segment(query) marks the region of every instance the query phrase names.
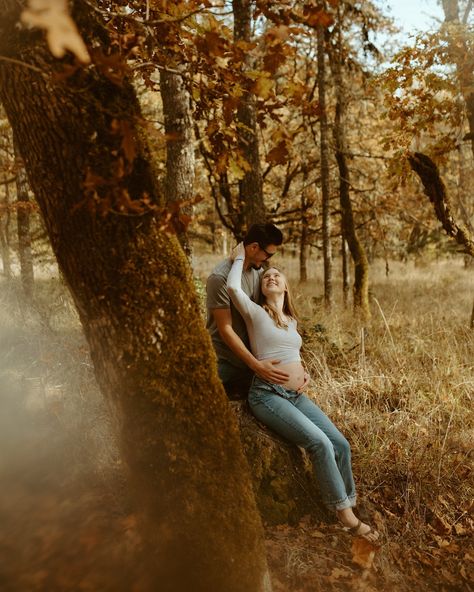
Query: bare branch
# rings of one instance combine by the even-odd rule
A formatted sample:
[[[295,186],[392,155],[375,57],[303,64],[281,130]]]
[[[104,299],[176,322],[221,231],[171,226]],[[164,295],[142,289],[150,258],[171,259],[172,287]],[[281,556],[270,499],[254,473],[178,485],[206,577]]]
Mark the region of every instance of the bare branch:
[[[464,247],[465,252],[474,257],[474,242],[472,237],[466,228],[456,223],[451,213],[451,208],[444,183],[441,178],[436,164],[427,156],[421,153],[410,154],[408,158],[411,167],[419,176],[424,188],[425,193],[434,207],[436,216],[441,223],[446,233],[457,241],[457,243]]]

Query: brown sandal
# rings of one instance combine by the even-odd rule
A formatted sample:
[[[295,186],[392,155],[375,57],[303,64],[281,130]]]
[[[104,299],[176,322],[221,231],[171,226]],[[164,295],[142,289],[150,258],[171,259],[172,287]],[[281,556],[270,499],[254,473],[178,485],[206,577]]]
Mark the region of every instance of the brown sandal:
[[[358,523],[353,527],[347,527],[350,534],[354,536],[362,538],[366,540],[371,543],[376,543],[379,538],[379,532],[375,531],[368,525],[369,530],[363,534],[359,534],[358,531],[363,522],[359,519],[358,519]]]

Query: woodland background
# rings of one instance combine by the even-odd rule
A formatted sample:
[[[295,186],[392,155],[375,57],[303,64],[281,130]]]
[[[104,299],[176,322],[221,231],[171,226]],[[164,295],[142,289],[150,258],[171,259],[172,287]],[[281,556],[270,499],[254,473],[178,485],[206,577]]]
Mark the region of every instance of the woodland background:
[[[471,0],[442,0],[444,20],[403,47],[394,45],[395,27],[381,2],[158,1],[118,2],[45,0],[24,6],[3,0],[0,27],[0,93],[3,106],[0,142],[0,226],[2,277],[0,281],[0,387],[1,403],[0,584],[3,590],[152,590],[243,590],[268,590],[262,579],[268,566],[274,590],[471,590],[473,578],[472,461],[474,132],[473,13]],[[351,441],[362,511],[383,534],[380,549],[349,539],[319,507],[295,509],[287,484],[273,465],[256,464],[251,445],[243,437],[250,473],[240,446],[239,431],[272,448],[272,437],[249,419],[245,409],[229,406],[215,374],[215,361],[203,328],[205,278],[253,222],[271,220],[284,231],[285,243],[276,259],[295,287],[306,363],[312,375],[309,391]]]

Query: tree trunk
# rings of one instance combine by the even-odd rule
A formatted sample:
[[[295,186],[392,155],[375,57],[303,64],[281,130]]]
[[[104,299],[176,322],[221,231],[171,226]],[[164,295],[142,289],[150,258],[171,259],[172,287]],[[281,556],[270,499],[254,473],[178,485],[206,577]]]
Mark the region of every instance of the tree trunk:
[[[29,197],[29,187],[25,169],[20,157],[18,148],[15,144],[14,148],[17,167],[16,183],[17,195],[17,221],[18,243],[22,287],[24,292],[27,297],[31,297],[33,293],[34,283],[34,274],[33,259],[31,245],[30,221],[31,205]]]
[[[263,197],[263,183],[260,163],[259,146],[257,131],[257,107],[255,95],[248,89],[245,89],[237,110],[237,115],[239,139],[238,146],[243,156],[250,166],[250,170],[246,171],[243,178],[239,182],[239,196],[244,209],[244,218],[247,228],[254,223],[262,223],[266,221],[266,215]],[[251,42],[252,38],[251,28],[252,8],[252,0],[232,0],[234,19],[234,42],[242,41]],[[243,65],[243,69],[253,69],[252,55],[248,52]]]
[[[193,196],[194,180],[194,142],[193,125],[190,104],[190,98],[181,75],[165,70],[160,70],[160,88],[163,105],[165,132],[167,136],[166,143],[167,151],[165,189],[167,202],[185,202],[185,206],[181,210],[185,216],[190,216],[192,208],[189,203]],[[191,258],[191,249],[188,237],[186,233],[186,225],[183,221],[177,231],[178,238],[188,258]]]
[[[299,281],[302,283],[307,281],[307,262],[308,246],[309,224],[307,212],[308,208],[307,191],[307,187],[308,171],[307,166],[303,165],[303,190],[301,194],[301,234],[300,239],[299,262],[300,273],[299,276]]]
[[[333,303],[332,268],[331,224],[330,213],[329,159],[328,126],[326,107],[325,53],[325,28],[319,24],[317,35],[317,57],[318,71],[317,75],[318,91],[320,114],[320,145],[322,206],[323,251],[324,271],[324,298],[326,307],[330,308]]]
[[[11,268],[10,245],[9,234],[10,214],[9,191],[8,183],[5,187],[5,197],[3,203],[3,214],[0,209],[0,237],[1,255],[3,270],[3,275],[8,279],[10,279],[12,275]]]
[[[162,230],[164,224],[142,129],[138,129],[140,114],[133,88],[125,78],[119,86],[103,74],[111,71],[99,61],[67,78],[61,75],[64,62],[54,60],[39,42],[40,35],[15,28],[19,7],[13,0],[1,0],[2,18],[0,25],[0,54],[41,69],[43,73],[10,61],[0,61],[0,96],[10,120],[61,271],[71,290],[91,351],[97,380],[119,426],[121,450],[129,470],[131,484],[142,511],[142,525],[148,553],[148,589],[163,592],[238,592],[262,590],[265,566],[261,527],[250,482],[248,467],[241,450],[237,424],[217,376],[215,356],[201,317],[189,267],[176,238]],[[75,3],[77,23],[89,46],[108,48],[104,24],[97,22],[87,3]]]
[[[341,34],[341,27],[340,22],[337,29],[337,49],[332,59],[334,78],[336,90],[336,107],[334,127],[335,153],[339,171],[339,191],[343,232],[343,237],[347,242],[354,265],[353,301],[355,310],[360,313],[363,320],[368,320],[370,316],[369,297],[369,284],[368,275],[369,267],[367,257],[363,246],[357,235],[349,190],[350,186],[350,173],[347,163],[347,144],[345,126],[346,107],[347,101],[342,71],[342,54],[343,50]],[[338,7],[338,20],[342,19],[340,7]]]
[[[342,274],[343,304],[346,309],[349,302],[350,278],[350,274],[348,246],[344,234],[344,230],[343,225],[341,219],[341,245],[342,267]]]
[[[467,117],[469,128],[472,152],[474,157],[474,58],[469,50],[469,45],[467,40],[470,33],[466,24],[467,13],[461,22],[459,12],[459,5],[458,0],[442,0],[442,4],[445,16],[445,23],[449,26],[455,29],[448,29],[449,51],[456,68],[461,90],[466,106]],[[466,10],[468,14],[471,7]]]

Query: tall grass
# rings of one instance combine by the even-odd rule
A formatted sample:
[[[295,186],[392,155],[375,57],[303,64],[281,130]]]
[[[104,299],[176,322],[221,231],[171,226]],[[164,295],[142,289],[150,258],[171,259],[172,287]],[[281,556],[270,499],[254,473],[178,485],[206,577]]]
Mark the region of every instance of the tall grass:
[[[308,392],[334,421],[351,442],[358,488],[363,497],[389,515],[398,517],[393,532],[402,536],[420,537],[427,523],[440,520],[445,529],[461,527],[469,512],[473,497],[472,467],[474,367],[474,333],[468,326],[474,291],[474,277],[457,259],[429,263],[422,267],[393,262],[387,276],[384,263],[374,263],[371,272],[371,320],[363,329],[351,309],[343,309],[338,289],[340,282],[335,278],[336,301],[332,311],[322,308],[322,269],[319,260],[310,265],[308,283],[298,284],[298,262],[295,258],[281,257],[278,264],[286,273],[292,285],[300,315],[300,328],[304,336],[304,358],[312,377]],[[19,284],[2,282],[0,296],[0,401],[4,412],[14,384],[22,404],[49,414],[69,438],[76,468],[82,463],[92,463],[105,478],[109,467],[119,462],[109,423],[107,410],[98,390],[87,350],[70,297],[61,282],[49,279],[38,282],[35,302],[28,304],[23,303]],[[194,270],[201,286],[220,255],[195,255]]]
[[[473,399],[474,393],[474,331],[469,328],[470,313],[474,296],[474,277],[470,269],[465,269],[461,258],[427,262],[390,262],[387,275],[385,262],[377,262],[371,266],[370,282],[371,320],[363,328],[350,307],[344,310],[338,274],[334,280],[335,304],[330,312],[322,306],[323,286],[321,261],[312,261],[309,266],[309,281],[303,285],[298,283],[298,259],[277,256],[274,263],[286,273],[292,287],[300,316],[299,328],[304,337],[304,359],[312,378],[308,392],[350,440],[359,491],[386,515],[398,517],[391,525],[395,535],[417,537],[426,536],[428,523],[434,524],[432,533],[445,534],[466,523],[474,497],[472,462],[474,435]],[[218,258],[214,256],[202,256],[195,267],[202,280]]]
[[[473,499],[472,459],[474,436],[473,407],[474,381],[474,332],[469,327],[469,316],[474,294],[474,279],[471,272],[464,269],[461,261],[451,260],[428,264],[420,268],[410,264],[392,264],[388,277],[382,265],[373,267],[371,285],[372,319],[363,330],[351,310],[342,310],[339,303],[330,313],[318,306],[308,309],[313,284],[298,287],[301,302],[306,304],[302,325],[306,334],[306,359],[313,378],[310,393],[336,422],[352,443],[355,469],[362,489],[372,500],[403,519],[401,525],[414,536],[420,535],[434,515],[443,519],[447,530],[468,515]]]

